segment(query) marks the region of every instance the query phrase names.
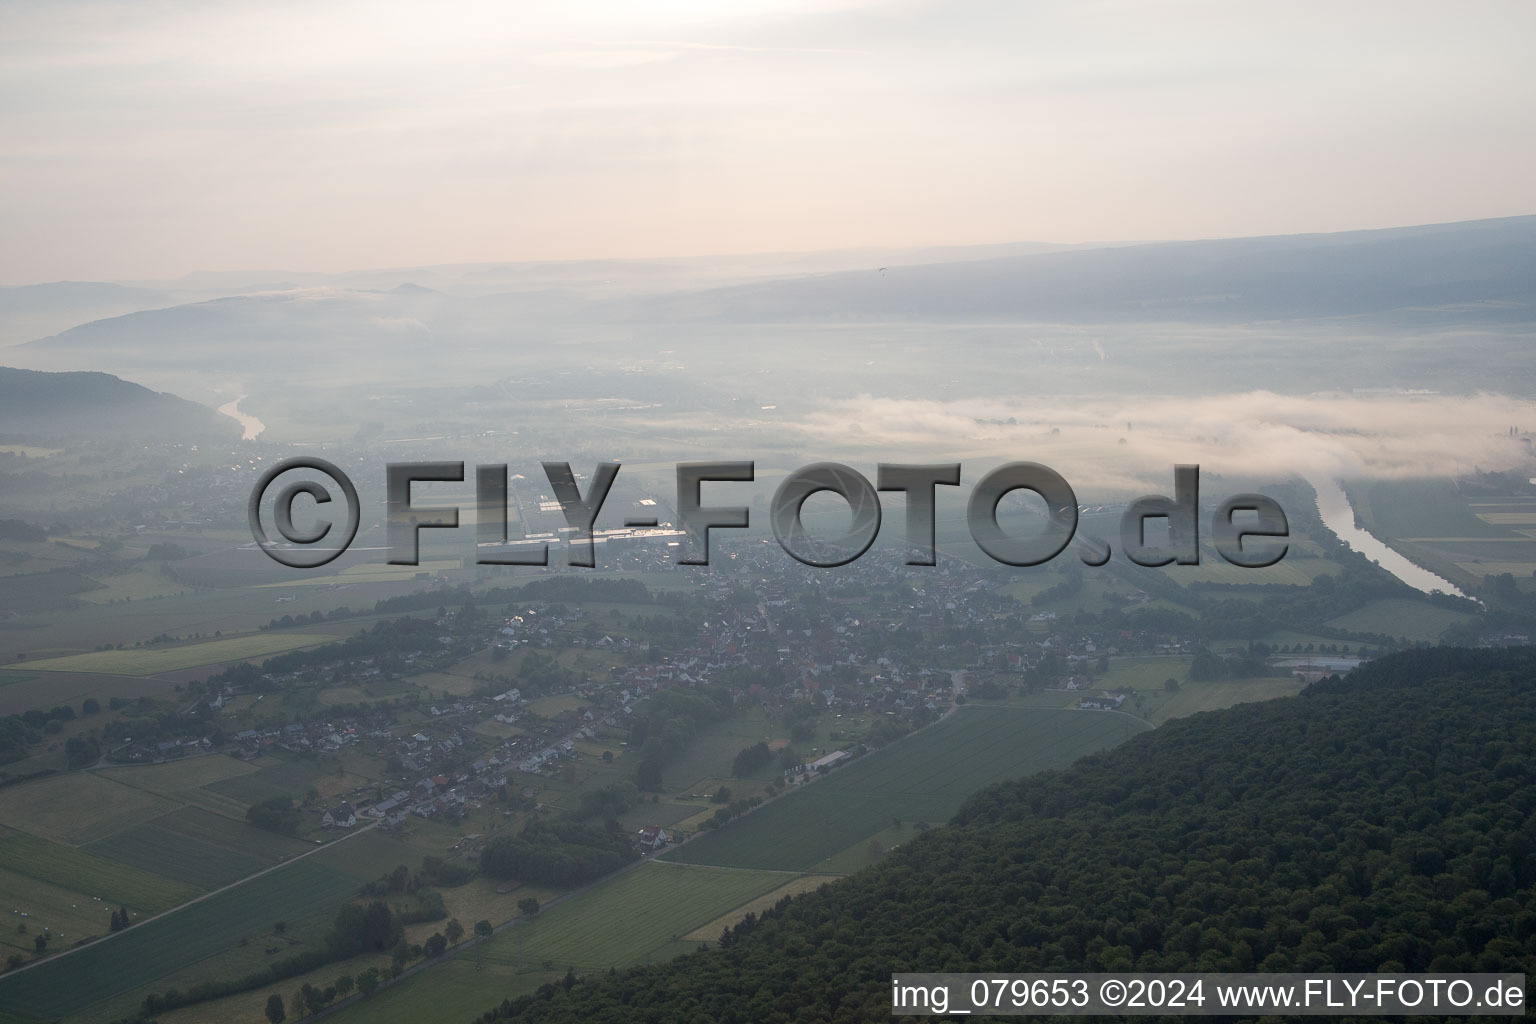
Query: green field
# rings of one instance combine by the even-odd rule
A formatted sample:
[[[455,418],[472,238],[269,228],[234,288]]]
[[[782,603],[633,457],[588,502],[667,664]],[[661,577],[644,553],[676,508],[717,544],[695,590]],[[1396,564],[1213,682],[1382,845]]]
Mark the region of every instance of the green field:
[[[255,804],[274,797],[286,797],[301,798],[323,771],[312,763],[304,760],[289,760],[276,765],[265,767],[253,773],[221,779],[202,787],[209,791],[231,797],[247,804]]]
[[[635,962],[653,948],[681,937],[697,927],[785,883],[790,877],[780,872],[700,867],[652,861],[549,909],[531,922],[500,934],[483,952],[487,962],[516,966],[520,955],[529,962],[553,961],[557,966],[592,971]]]
[[[257,768],[247,762],[223,755],[207,755],[187,758],[155,765],[113,767],[100,770],[99,774],[114,781],[151,792],[180,799],[189,791],[216,781],[255,772]]]
[[[1434,606],[1425,602],[1400,599],[1385,599],[1373,602],[1329,622],[1328,626],[1359,632],[1377,633],[1414,640],[1436,640],[1447,628],[1473,619],[1471,615]]]
[[[0,861],[10,872],[43,881],[80,894],[86,899],[98,896],[104,901],[154,913],[179,904],[198,894],[194,887],[56,843],[7,829],[0,836]]]
[[[29,670],[79,672],[143,676],[200,666],[267,656],[289,650],[335,641],[336,636],[282,633],[260,634],[154,649],[141,648],[90,652],[22,663]]]
[[[164,797],[117,783],[89,772],[74,772],[0,788],[0,822],[34,835],[78,845],[94,841],[177,809],[178,803]]]
[[[189,806],[155,819],[153,824],[162,829],[218,846],[274,861],[285,859],[312,850],[312,844],[298,839],[255,827],[242,820],[234,820],[197,806]]]
[[[949,819],[966,797],[987,784],[1069,764],[1080,756],[1109,747],[1149,727],[1128,715],[1068,710],[988,707],[962,709],[936,725],[833,772],[731,824],[663,856],[681,863],[805,871],[900,820],[939,824]]]
[[[1192,658],[1183,656],[1130,656],[1111,658],[1107,672],[1097,678],[1094,685],[1098,689],[1117,691],[1149,689],[1162,689],[1168,678],[1175,678],[1182,681],[1186,678]]]
[[[448,962],[413,976],[338,1014],[334,1020],[383,1024],[470,1020],[508,995],[529,989],[543,980],[543,965],[547,962],[557,977],[570,967],[585,973],[644,961],[679,944],[686,934],[783,885],[793,877],[777,872],[685,866],[652,861],[541,912],[533,921],[502,931],[480,949],[467,950]]]
[[[357,892],[357,880],[341,872],[300,861],[267,875],[28,970],[0,977],[0,1011],[50,1018],[76,1013],[88,1006],[143,985],[211,955],[249,935],[268,930],[276,919],[294,919],[340,902]]]
[[[204,842],[153,824],[146,824],[114,835],[85,847],[88,853],[207,890],[222,887],[273,865],[271,861]]]
[[[1365,484],[1350,482],[1345,489],[1359,517],[1371,532],[1384,539],[1453,537],[1472,538],[1509,536],[1509,531],[1490,524],[1479,518],[1468,508],[1468,503],[1449,479],[1379,480]]]

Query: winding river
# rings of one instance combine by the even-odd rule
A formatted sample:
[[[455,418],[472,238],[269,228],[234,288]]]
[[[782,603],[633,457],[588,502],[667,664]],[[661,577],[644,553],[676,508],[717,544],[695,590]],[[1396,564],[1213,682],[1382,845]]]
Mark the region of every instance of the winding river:
[[[1310,479],[1317,494],[1317,506],[1323,523],[1353,549],[1369,558],[1407,584],[1426,593],[1436,590],[1460,597],[1467,596],[1450,582],[1412,562],[1368,532],[1355,526],[1355,512],[1338,481]]]
[[[243,429],[242,440],[253,440],[264,431],[265,427],[264,423],[258,419],[242,412],[239,408],[239,402],[246,396],[242,395],[217,408],[217,412],[232,418],[240,423]]]

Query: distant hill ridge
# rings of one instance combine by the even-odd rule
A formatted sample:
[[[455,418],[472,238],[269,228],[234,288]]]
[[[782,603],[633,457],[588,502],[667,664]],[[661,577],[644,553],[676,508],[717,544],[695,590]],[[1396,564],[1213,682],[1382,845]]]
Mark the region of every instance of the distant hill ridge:
[[[238,423],[203,405],[166,393],[159,393],[103,372],[50,372],[0,367],[0,435],[23,438],[58,439],[118,436],[144,440],[199,442],[238,439],[241,432]]]
[[[1324,680],[1295,698],[1252,704],[1174,721],[1068,769],[991,787],[972,798],[949,827],[929,831],[868,870],[780,905],[729,933],[719,948],[502,1003],[481,1018],[537,1022],[756,1022],[889,1020],[892,972],[1109,971],[1536,971],[1536,652],[1441,649],[1383,657],[1343,679]]]

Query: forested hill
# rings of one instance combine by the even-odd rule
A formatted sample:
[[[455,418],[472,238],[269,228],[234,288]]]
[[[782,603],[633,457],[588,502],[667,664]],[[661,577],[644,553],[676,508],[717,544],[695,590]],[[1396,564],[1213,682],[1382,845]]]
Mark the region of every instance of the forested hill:
[[[241,430],[234,420],[197,403],[166,393],[159,393],[103,372],[46,372],[0,366],[0,433],[44,441],[88,437],[108,437],[131,441],[171,441],[192,444],[236,440]]]
[[[1536,653],[1443,649],[1388,657],[1291,698],[1177,720],[1069,769],[992,787],[973,797],[950,826],[930,831],[877,865],[843,882],[786,902],[726,936],[721,947],[505,1003],[484,1017],[543,1022],[744,1022],[889,1020],[889,976],[895,971],[1168,970],[1536,971]]]

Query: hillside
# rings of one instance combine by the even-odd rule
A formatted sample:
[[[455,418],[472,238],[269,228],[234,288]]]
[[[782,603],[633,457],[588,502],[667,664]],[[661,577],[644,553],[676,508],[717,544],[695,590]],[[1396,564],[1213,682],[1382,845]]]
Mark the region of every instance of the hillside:
[[[894,321],[1138,322],[1175,321],[1219,323],[1393,314],[1394,321],[1424,324],[1530,322],[1536,309],[1536,293],[1528,270],[1536,256],[1536,215],[1471,222],[1325,234],[1196,240],[1018,255],[966,262],[942,262],[808,276],[722,288],[636,304],[646,317],[668,320],[883,322]]]
[[[506,1003],[487,1016],[538,1022],[888,1020],[890,974],[901,971],[1147,970],[1536,971],[1536,760],[1531,727],[1536,720],[1536,653],[1440,649],[1387,657],[1349,676],[1316,684],[1301,696],[1178,720],[1065,770],[989,788],[971,799],[950,826],[934,830],[849,880],[785,902],[726,936],[722,947]]]
[[[117,436],[139,440],[181,441],[189,444],[212,440],[235,440],[241,433],[235,421],[201,405],[167,393],[159,393],[106,373],[78,372],[55,373],[0,367],[0,433],[9,437],[47,439]]]

